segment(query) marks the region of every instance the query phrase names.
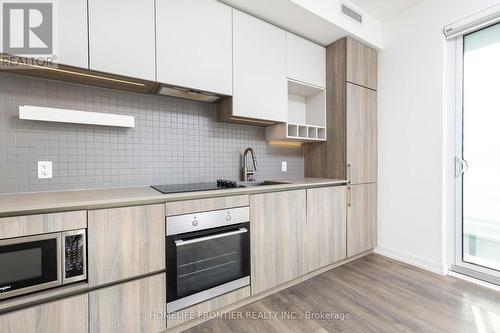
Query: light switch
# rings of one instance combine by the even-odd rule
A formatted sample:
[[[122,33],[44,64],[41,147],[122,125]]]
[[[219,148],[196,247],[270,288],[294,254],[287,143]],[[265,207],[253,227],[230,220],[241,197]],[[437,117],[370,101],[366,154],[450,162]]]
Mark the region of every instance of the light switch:
[[[282,172],[286,172],[287,170],[287,163],[286,161],[282,161],[281,164],[281,166]]]
[[[39,179],[43,179],[52,178],[52,161],[38,161],[38,177]]]

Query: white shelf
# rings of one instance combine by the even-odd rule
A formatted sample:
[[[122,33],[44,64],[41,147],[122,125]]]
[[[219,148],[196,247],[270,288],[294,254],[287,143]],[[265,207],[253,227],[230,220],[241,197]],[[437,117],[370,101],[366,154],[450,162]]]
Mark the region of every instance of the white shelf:
[[[135,125],[135,118],[131,116],[113,114],[90,112],[72,110],[32,106],[28,105],[19,106],[19,118],[25,120],[30,120],[52,122],[68,123],[94,125],[133,128]]]
[[[288,79],[288,111],[287,122],[274,125],[266,128],[266,139],[269,141],[292,141],[305,142],[326,141],[326,92],[324,88],[319,87],[294,80]]]
[[[281,123],[276,125],[272,126],[266,128],[266,139],[269,141],[286,141],[309,142],[326,141],[326,128],[324,127],[313,126],[302,124]]]

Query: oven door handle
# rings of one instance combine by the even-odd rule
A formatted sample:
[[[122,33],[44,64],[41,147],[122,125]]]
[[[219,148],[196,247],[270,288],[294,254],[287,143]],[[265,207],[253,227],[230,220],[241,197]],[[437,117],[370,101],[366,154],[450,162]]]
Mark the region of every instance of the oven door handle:
[[[177,240],[176,239],[175,244],[177,247],[190,244],[206,241],[215,239],[245,233],[249,231],[245,228],[239,228],[238,230],[225,233],[208,236],[198,238],[194,239],[184,240]]]

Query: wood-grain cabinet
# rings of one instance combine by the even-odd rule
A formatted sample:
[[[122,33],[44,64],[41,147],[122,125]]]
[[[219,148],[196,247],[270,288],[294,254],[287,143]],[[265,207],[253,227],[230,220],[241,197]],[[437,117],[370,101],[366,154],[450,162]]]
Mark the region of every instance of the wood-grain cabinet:
[[[64,333],[68,332],[77,333],[88,333],[88,294],[79,295],[55,301],[0,315],[0,332],[9,333]]]
[[[352,38],[345,38],[346,74],[346,81],[368,88],[373,90],[377,90],[377,81],[378,77],[377,72],[378,60],[377,51],[374,49]]]
[[[377,80],[377,51],[351,38],[344,38],[330,45],[327,49],[326,128],[328,141],[323,143],[312,143],[304,146],[305,177],[311,177],[346,179],[353,184],[360,184],[376,182],[378,173],[377,169],[378,133],[377,100],[376,84]]]
[[[301,239],[301,250],[299,258],[299,267],[303,275],[346,258],[346,186],[340,186],[338,187],[327,187],[307,190],[307,218],[306,223],[303,223],[300,231]]]
[[[286,32],[279,28],[233,8],[233,96],[218,104],[218,121],[241,122],[256,120],[267,121],[267,125],[286,121],[287,107],[286,62]]]
[[[83,210],[79,211],[75,211],[58,213],[39,214],[33,215],[17,216],[0,218],[0,239],[19,237],[64,231],[69,230],[83,229],[87,228],[87,212]]]
[[[89,22],[89,39],[90,69],[103,72],[154,81],[155,77],[155,0],[88,0]]]
[[[157,81],[183,87],[227,95],[232,95],[232,11],[230,7],[215,0],[156,0],[156,37]]]
[[[368,184],[352,185],[347,187],[347,256],[351,257],[374,248],[377,241],[377,183]]]
[[[163,204],[153,205],[95,210],[88,211],[88,279],[90,287],[114,282],[160,271],[165,269],[165,208]]]
[[[296,190],[252,195],[250,197],[251,237],[251,274],[252,294],[254,295],[280,285],[300,276],[300,270],[298,266],[298,258],[300,254],[300,232],[306,221],[306,190]]]
[[[149,332],[154,333],[161,332],[166,330],[166,321],[165,317],[166,305],[166,281],[165,274],[163,273],[95,290],[89,293],[89,333],[96,333],[118,332],[125,333],[144,333]]]
[[[346,83],[346,90],[346,145],[347,179],[353,184],[359,184],[377,182],[378,167],[377,150],[378,131],[377,120],[377,92],[354,84]]]

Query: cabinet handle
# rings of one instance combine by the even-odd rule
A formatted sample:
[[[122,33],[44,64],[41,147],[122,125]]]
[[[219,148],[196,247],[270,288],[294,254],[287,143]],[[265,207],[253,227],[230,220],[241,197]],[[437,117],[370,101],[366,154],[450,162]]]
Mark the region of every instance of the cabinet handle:
[[[239,228],[238,230],[225,233],[208,236],[198,238],[194,239],[184,240],[177,240],[176,239],[175,244],[177,247],[185,245],[197,243],[211,240],[230,236],[244,233],[248,232],[248,229],[244,228]]]
[[[347,198],[347,207],[351,207],[352,203],[352,191],[350,187],[348,187],[347,190],[348,191]]]
[[[347,178],[349,185],[351,182],[351,164],[347,164]]]

